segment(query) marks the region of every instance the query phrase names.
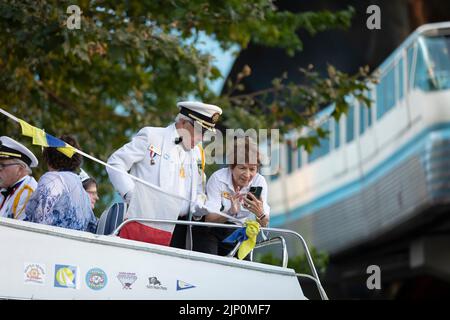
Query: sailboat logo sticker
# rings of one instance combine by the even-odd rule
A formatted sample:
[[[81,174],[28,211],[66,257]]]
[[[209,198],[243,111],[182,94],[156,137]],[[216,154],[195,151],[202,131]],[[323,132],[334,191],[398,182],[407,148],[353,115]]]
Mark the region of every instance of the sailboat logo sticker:
[[[73,266],[65,265],[55,265],[55,278],[54,285],[55,287],[66,288],[72,288],[76,289],[77,287],[77,267]]]
[[[177,280],[177,291],[182,290],[194,288],[196,287],[193,285],[180,280]]]

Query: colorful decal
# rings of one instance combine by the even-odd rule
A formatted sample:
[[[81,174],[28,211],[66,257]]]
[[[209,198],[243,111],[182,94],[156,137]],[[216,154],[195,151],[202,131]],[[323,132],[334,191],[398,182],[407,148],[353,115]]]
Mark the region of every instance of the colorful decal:
[[[76,289],[77,287],[78,269],[76,266],[64,265],[55,265],[55,274],[54,285],[55,287],[66,288],[72,288]]]
[[[33,263],[25,263],[24,266],[24,282],[27,284],[41,284],[41,285],[45,284],[46,269],[45,265],[41,264]]]
[[[121,272],[117,275],[118,280],[120,281],[122,285],[122,289],[127,290],[129,290],[133,288],[131,287],[133,284],[137,279],[137,277],[135,273],[131,273]]]
[[[94,268],[92,269],[91,269],[87,272],[85,280],[88,287],[94,290],[100,290],[104,288],[107,284],[107,276],[105,272],[102,269],[98,268]]]
[[[197,287],[193,285],[180,280],[177,280],[177,285],[176,283],[177,291],[188,289],[194,288]]]
[[[167,290],[167,287],[164,287],[160,281],[159,281],[157,277],[149,277],[148,279],[149,285],[148,283],[147,288],[152,289]]]

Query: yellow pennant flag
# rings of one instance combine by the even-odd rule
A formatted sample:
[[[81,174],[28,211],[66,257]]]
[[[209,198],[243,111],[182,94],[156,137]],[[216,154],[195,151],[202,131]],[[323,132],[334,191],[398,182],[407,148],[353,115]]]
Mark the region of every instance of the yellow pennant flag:
[[[48,145],[45,132],[41,129],[34,127],[33,138],[33,142],[32,142],[34,145],[38,145],[47,147]]]
[[[33,135],[35,127],[32,126],[26,122],[20,119],[18,119],[21,126],[22,132],[22,134],[29,137],[33,137]]]
[[[22,134],[29,137],[32,137],[33,141],[32,144],[47,147],[56,147],[58,151],[62,153],[71,159],[76,150],[74,148],[63,141],[45,133],[44,130],[35,127],[20,119],[18,119],[22,130]]]
[[[61,147],[57,148],[57,150],[65,155],[70,158],[72,158],[72,157],[76,151],[75,150],[73,147],[67,144],[66,143],[66,147]]]
[[[24,135],[30,137],[32,137],[34,146],[35,145],[45,146],[48,146],[45,132],[41,129],[35,127],[20,119],[19,118],[19,122],[21,126],[23,136]]]

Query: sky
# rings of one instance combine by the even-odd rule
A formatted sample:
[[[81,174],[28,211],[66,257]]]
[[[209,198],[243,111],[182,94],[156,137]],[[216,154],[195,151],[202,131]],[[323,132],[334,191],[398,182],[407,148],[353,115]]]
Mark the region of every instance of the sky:
[[[196,46],[197,49],[201,51],[209,54],[213,56],[214,58],[213,64],[219,69],[223,77],[209,84],[210,88],[218,95],[220,94],[223,84],[229,73],[234,62],[236,58],[236,54],[239,52],[240,48],[236,45],[226,51],[221,49],[219,44],[214,38],[210,37],[203,33],[199,34],[199,40]]]

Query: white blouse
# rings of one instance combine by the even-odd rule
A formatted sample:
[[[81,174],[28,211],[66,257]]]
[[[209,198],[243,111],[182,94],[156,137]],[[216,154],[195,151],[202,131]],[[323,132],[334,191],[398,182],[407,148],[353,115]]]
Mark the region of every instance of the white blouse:
[[[212,174],[208,181],[206,188],[207,194],[207,199],[205,205],[206,209],[210,212],[224,212],[228,214],[231,208],[231,197],[235,192],[232,180],[232,170],[228,167],[219,170]],[[268,188],[267,183],[264,177],[258,173],[253,178],[247,187],[241,189],[240,193],[244,194],[248,192],[251,186],[252,187],[262,186],[261,200],[263,201],[264,214],[269,217],[270,213],[270,208],[267,201]],[[256,220],[255,214],[243,207],[241,202],[240,209],[235,217],[243,222],[246,219]]]

